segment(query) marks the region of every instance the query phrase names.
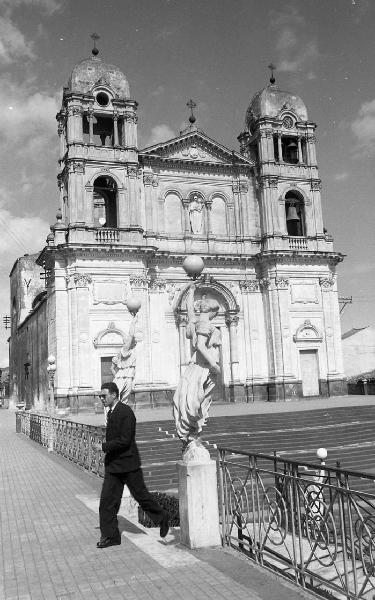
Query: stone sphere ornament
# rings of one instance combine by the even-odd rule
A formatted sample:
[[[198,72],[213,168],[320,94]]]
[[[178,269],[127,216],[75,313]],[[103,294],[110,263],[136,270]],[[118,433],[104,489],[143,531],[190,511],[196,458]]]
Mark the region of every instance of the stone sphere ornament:
[[[204,268],[204,261],[200,256],[196,255],[189,255],[184,259],[183,264],[183,268],[188,276],[192,279],[197,279],[201,274]]]
[[[127,299],[126,304],[127,308],[130,313],[135,314],[138,312],[141,307],[141,303],[140,299],[134,296],[131,296]]]

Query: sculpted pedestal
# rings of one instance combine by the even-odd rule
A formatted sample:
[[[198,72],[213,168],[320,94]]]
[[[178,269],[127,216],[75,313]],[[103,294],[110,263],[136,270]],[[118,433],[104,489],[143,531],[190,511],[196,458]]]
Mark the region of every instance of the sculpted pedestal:
[[[218,495],[217,490],[216,462],[211,459],[207,450],[200,446],[199,450],[189,454],[189,451],[185,452],[183,459],[177,463],[179,487],[180,533],[182,543],[192,549],[221,545],[221,539],[219,529]]]

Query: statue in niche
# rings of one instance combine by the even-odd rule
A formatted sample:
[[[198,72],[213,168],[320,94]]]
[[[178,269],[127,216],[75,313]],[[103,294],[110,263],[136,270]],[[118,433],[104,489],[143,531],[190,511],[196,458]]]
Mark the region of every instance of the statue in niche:
[[[203,203],[201,199],[195,194],[190,202],[188,207],[189,215],[191,230],[193,234],[202,234],[203,218]]]
[[[130,395],[133,387],[136,367],[136,361],[135,348],[137,344],[142,338],[142,332],[139,326],[137,312],[134,312],[132,321],[127,336],[125,334],[124,343],[119,353],[112,358],[111,370],[114,377],[113,381],[118,386],[119,392],[119,397],[120,401],[126,404],[129,400]]]
[[[191,340],[194,352],[191,361],[181,376],[173,398],[173,410],[177,433],[183,444],[183,460],[207,460],[209,456],[208,451],[202,447],[200,436],[203,427],[206,423],[211,402],[211,395],[216,383],[216,378],[220,373],[219,361],[220,357],[221,335],[220,330],[212,324],[212,320],[217,314],[219,310],[219,305],[216,300],[210,299],[204,294],[201,300],[194,301],[194,293],[196,289],[196,284],[192,284],[188,291],[187,300],[188,323],[186,333],[187,338]]]

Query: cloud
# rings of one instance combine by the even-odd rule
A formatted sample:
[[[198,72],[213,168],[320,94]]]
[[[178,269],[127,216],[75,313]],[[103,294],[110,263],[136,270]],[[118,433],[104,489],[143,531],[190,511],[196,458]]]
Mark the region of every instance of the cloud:
[[[168,125],[164,124],[160,124],[152,128],[150,134],[144,145],[146,147],[177,137],[175,133]]]
[[[307,79],[315,79],[315,74],[312,68],[319,55],[318,45],[316,39],[310,36],[308,30],[308,25],[305,20],[296,7],[288,5],[284,5],[279,9],[270,11],[270,18],[271,28],[277,32],[276,42],[275,46],[277,67],[278,71],[294,73],[298,72],[305,71]]]
[[[164,94],[165,90],[165,88],[164,86],[160,84],[152,91],[151,91],[149,95],[153,97],[156,97],[161,95]]]
[[[0,63],[4,65],[8,65],[20,59],[31,59],[35,58],[32,42],[27,42],[24,36],[18,28],[14,25],[10,19],[4,17],[0,17]]]
[[[349,176],[349,173],[347,172],[342,172],[334,175],[333,178],[334,180],[339,182],[342,181],[346,180]]]
[[[351,128],[357,140],[357,150],[360,152],[366,152],[373,153],[375,150],[375,99],[368,102],[364,102],[361,106],[355,119],[351,124]]]
[[[37,251],[44,247],[47,234],[49,233],[49,227],[48,223],[38,216],[33,216],[25,215],[17,216],[13,214],[7,209],[3,207],[0,210],[0,224],[2,231],[2,235],[0,238],[0,253],[2,260],[2,264],[8,263],[10,267],[17,257],[26,253],[32,253]]]
[[[61,9],[64,3],[60,0],[0,0],[0,7],[2,7],[9,13],[22,6],[31,7],[32,9],[39,8],[48,14],[52,14]]]

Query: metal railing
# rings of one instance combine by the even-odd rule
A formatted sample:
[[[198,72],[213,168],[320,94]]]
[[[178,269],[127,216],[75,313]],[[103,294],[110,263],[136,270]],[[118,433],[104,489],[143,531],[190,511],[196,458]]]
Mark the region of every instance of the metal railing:
[[[375,496],[374,475],[342,470],[339,465],[335,468],[286,460],[276,455],[253,454],[225,448],[218,448],[218,461],[221,496],[221,522],[223,543],[237,549],[259,564],[277,571],[301,586],[327,598],[373,600],[375,584]]]
[[[105,427],[95,426],[73,422],[62,418],[52,417],[35,413],[28,411],[21,411],[16,414],[16,418],[20,421],[19,431],[43,446],[48,447],[51,435],[53,440],[53,447],[54,451],[82,468],[99,476],[103,476],[104,470],[103,460],[104,454],[100,451],[96,451],[95,447],[97,443],[101,443],[105,436]]]

